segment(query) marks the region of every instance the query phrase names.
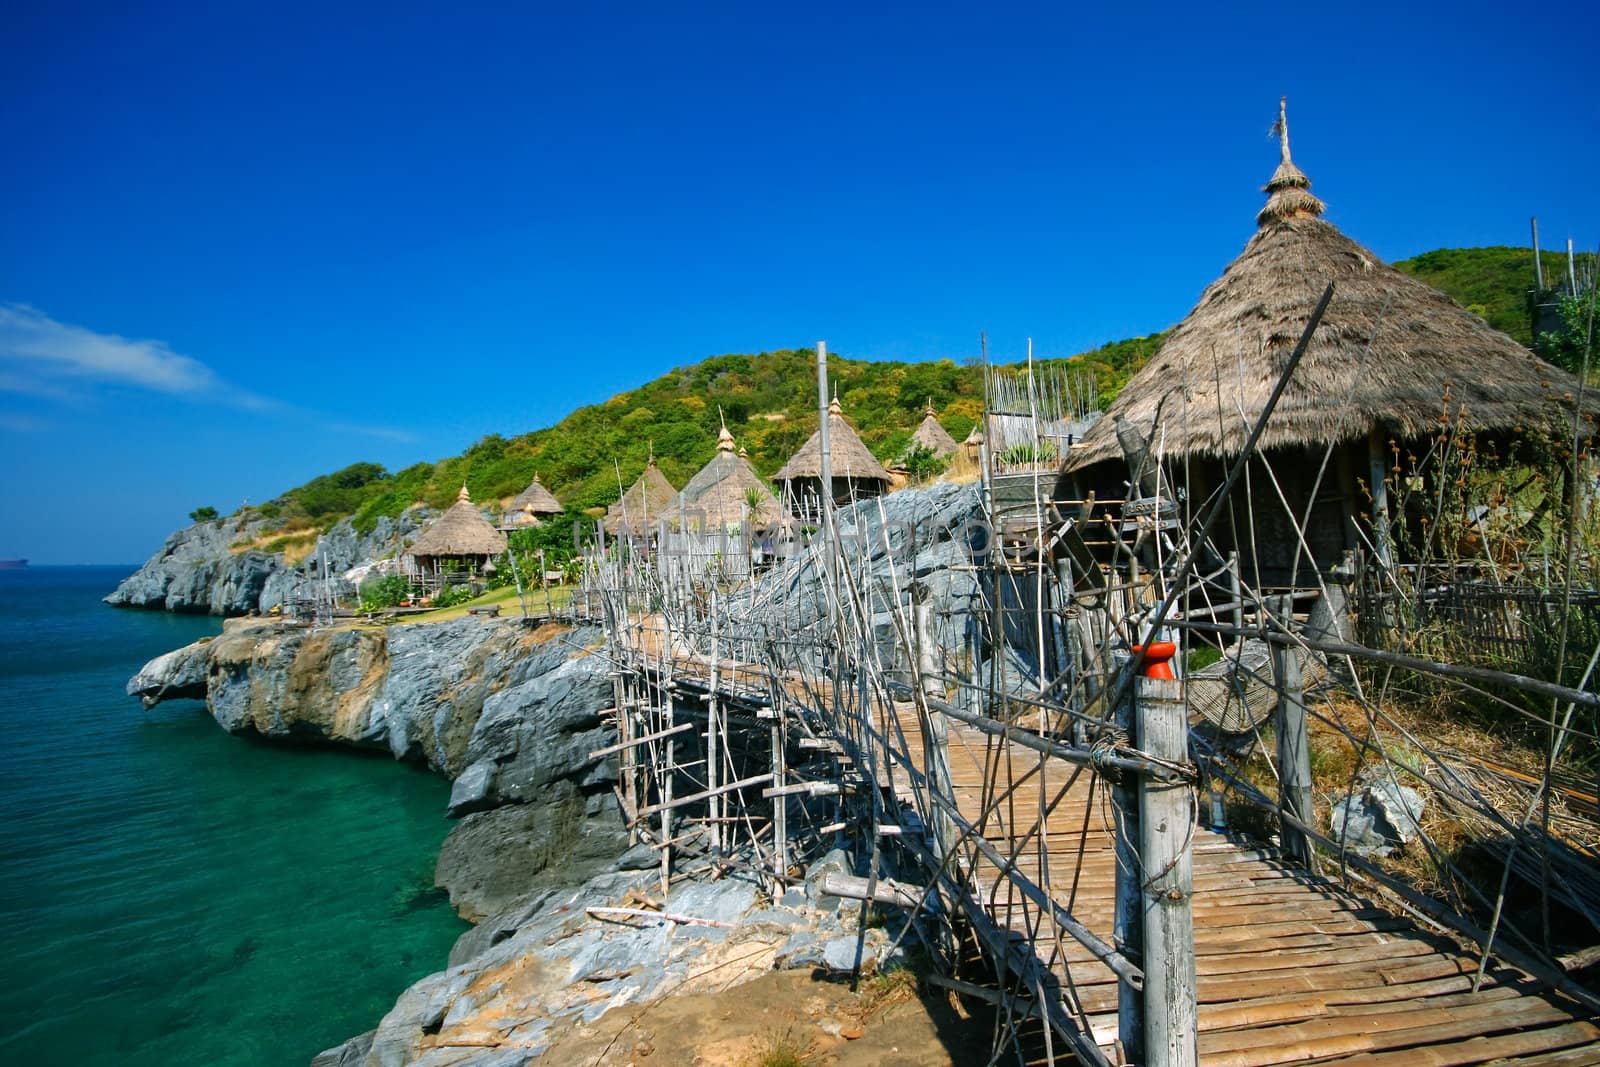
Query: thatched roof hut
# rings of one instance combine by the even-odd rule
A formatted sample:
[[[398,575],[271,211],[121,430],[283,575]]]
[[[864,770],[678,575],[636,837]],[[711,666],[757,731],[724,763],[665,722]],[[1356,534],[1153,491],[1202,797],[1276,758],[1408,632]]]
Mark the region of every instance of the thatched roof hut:
[[[954,439],[939,422],[930,400],[925,410],[925,416],[912,436],[902,459],[918,446],[928,449],[937,457],[942,458],[954,454],[959,446]]]
[[[1265,188],[1268,200],[1257,216],[1258,230],[1151,359],[1127,384],[1107,414],[1069,455],[1066,469],[1077,470],[1121,457],[1114,428],[1118,416],[1150,435],[1164,403],[1160,431],[1165,455],[1236,456],[1328,282],[1336,283],[1336,294],[1259,442],[1262,450],[1365,440],[1371,430],[1407,440],[1436,430],[1448,388],[1452,410],[1464,407],[1467,426],[1476,431],[1543,431],[1569,434],[1575,380],[1424,283],[1403,274],[1321,218],[1325,205],[1310,192],[1311,181],[1291,160],[1286,121],[1280,113],[1281,161]]]
[[[830,404],[828,420],[829,452],[832,496],[835,502],[843,503],[853,498],[876,495],[884,492],[892,479],[844,418],[839,402],[836,397]],[[821,427],[816,431],[774,476],[773,481],[785,483],[796,495],[817,494],[821,487]]]
[[[536,515],[560,515],[565,510],[560,501],[540,482],[536,474],[530,485],[507,506],[506,514],[519,513]]]
[[[1129,381],[1107,413],[1067,455],[1061,499],[1088,485],[1110,490],[1108,473],[1123,468],[1117,425],[1131,424],[1168,460],[1187,456],[1188,499],[1199,500],[1218,486],[1224,458],[1238,455],[1329,281],[1336,293],[1260,439],[1259,447],[1282,481],[1291,509],[1302,518],[1313,563],[1322,567],[1362,543],[1369,498],[1359,481],[1374,489],[1378,552],[1385,553],[1387,513],[1383,495],[1387,442],[1424,439],[1437,430],[1444,410],[1474,432],[1510,436],[1520,433],[1569,434],[1576,381],[1430,287],[1394,269],[1322,218],[1324,205],[1290,155],[1286,116],[1280,104],[1280,162],[1267,185],[1256,232],[1146,365]],[[1262,518],[1266,505],[1256,510],[1255,529],[1238,531],[1237,549],[1253,553],[1264,575],[1305,574],[1297,533],[1284,516]],[[1338,459],[1312,501],[1313,480],[1330,446]]]
[[[782,518],[782,509],[768,486],[743,454],[736,453],[734,438],[724,425],[719,435],[716,455],[686,485],[673,504],[662,511],[661,516],[670,526],[685,529],[726,529],[746,519],[754,526],[771,526]]]
[[[609,506],[604,521],[606,532],[615,535],[625,528],[636,533],[647,531],[661,514],[675,502],[677,491],[660,471],[652,454],[640,476],[618,501]]]
[[[476,574],[507,549],[506,536],[486,521],[471,501],[467,488],[463,485],[459,492],[457,501],[426,529],[403,554],[409,569],[436,574],[451,571],[459,571]]]

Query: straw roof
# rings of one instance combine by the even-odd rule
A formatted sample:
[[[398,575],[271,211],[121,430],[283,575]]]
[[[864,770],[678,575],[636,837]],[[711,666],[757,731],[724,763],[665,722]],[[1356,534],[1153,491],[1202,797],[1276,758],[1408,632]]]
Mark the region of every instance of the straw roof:
[[[1578,384],[1570,374],[1545,362],[1433,288],[1394,269],[1320,217],[1324,204],[1309,192],[1311,182],[1291,160],[1285,114],[1280,110],[1281,161],[1265,189],[1269,198],[1258,216],[1258,230],[1145,367],[1130,380],[1108,412],[1067,458],[1069,471],[1121,457],[1114,430],[1117,415],[1159,438],[1165,454],[1227,455],[1238,453],[1329,281],[1336,293],[1259,442],[1262,449],[1328,444],[1363,438],[1374,428],[1405,438],[1435,431],[1446,404],[1474,431],[1570,432],[1571,403]]]
[[[935,411],[930,402],[925,411],[925,417],[912,436],[906,450],[906,456],[916,447],[920,446],[929,449],[935,456],[942,457],[953,454],[959,446],[954,439],[937,420]]]
[[[507,544],[504,535],[487,522],[472,503],[464,485],[459,492],[457,502],[426,528],[417,541],[408,548],[405,554],[414,557],[463,556],[498,556],[506,550]]]
[[[834,479],[889,482],[891,477],[844,419],[839,401],[835,398],[830,405],[828,418],[830,473]],[[775,481],[821,477],[820,427],[774,476]]]
[[[506,513],[520,512],[536,515],[549,515],[560,514],[564,511],[563,504],[542,484],[536,474],[529,486],[508,505]]]
[[[607,532],[615,534],[626,525],[634,531],[640,531],[648,524],[652,524],[675,500],[677,491],[659,470],[652,454],[644,471],[619,500],[608,507],[604,522]]]
[[[752,524],[767,525],[781,518],[782,509],[768,486],[743,454],[736,454],[733,436],[724,426],[719,436],[717,453],[686,485],[673,504],[662,511],[661,517],[671,524],[698,524],[702,516],[705,528],[736,524],[747,513]],[[756,490],[757,505],[751,509],[748,500],[750,490]]]

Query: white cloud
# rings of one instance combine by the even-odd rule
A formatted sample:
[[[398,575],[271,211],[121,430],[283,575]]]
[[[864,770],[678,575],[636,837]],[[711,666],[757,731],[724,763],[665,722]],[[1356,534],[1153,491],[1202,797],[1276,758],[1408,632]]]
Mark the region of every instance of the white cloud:
[[[30,306],[13,304],[0,306],[0,359],[11,369],[13,379],[46,385],[61,379],[83,379],[142,388],[175,395],[205,394],[219,390],[223,383],[207,365],[172,351],[163,341],[132,340],[113,334],[104,334],[55,320]]]
[[[249,412],[312,420],[326,430],[408,442],[415,438],[405,430],[342,421],[242,388],[224,380],[203,362],[173,351],[164,341],[131,339],[58,321],[30,305],[0,303],[0,392],[69,404],[84,400],[84,386],[129,387],[178,397],[216,402]],[[16,415],[7,419],[4,428],[14,430],[45,423]]]

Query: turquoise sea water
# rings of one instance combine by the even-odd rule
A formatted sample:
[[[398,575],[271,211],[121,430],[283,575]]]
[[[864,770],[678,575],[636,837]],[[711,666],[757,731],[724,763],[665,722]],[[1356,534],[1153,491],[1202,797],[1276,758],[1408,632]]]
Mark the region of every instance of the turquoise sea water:
[[[0,1063],[32,1065],[303,1065],[318,1051],[376,1024],[407,984],[444,966],[449,946],[465,927],[430,884],[437,849],[447,830],[445,781],[420,769],[345,750],[290,747],[228,736],[192,701],[177,702],[146,713],[122,688],[146,659],[220,629],[219,619],[113,609],[98,602],[131,568],[33,568],[0,574],[0,971]]]

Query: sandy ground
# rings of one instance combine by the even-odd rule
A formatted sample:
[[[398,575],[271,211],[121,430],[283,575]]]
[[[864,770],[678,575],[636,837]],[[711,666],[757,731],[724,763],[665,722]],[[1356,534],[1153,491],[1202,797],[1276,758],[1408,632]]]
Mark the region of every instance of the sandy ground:
[[[909,977],[866,979],[854,993],[847,982],[815,978],[807,971],[774,972],[724,991],[666,998],[651,1005],[614,1009],[592,1025],[577,1027],[556,1041],[539,1062],[574,1067],[813,1067],[969,1067],[988,1062],[992,1022],[985,1016],[972,1016],[940,990],[929,988],[920,993]]]

